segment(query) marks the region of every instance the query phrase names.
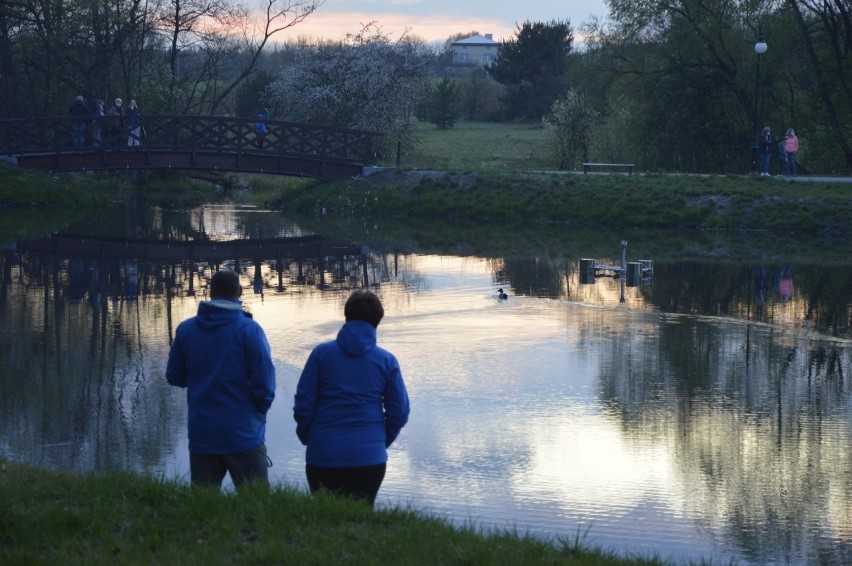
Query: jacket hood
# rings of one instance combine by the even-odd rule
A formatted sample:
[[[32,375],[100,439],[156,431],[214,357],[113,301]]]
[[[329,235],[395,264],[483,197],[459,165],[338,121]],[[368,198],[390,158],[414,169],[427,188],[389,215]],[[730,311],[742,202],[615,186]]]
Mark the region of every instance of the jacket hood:
[[[336,342],[343,351],[349,355],[356,357],[360,357],[370,352],[375,349],[377,340],[376,328],[366,322],[356,320],[345,323],[337,335]]]
[[[207,329],[216,328],[230,323],[246,316],[242,309],[242,302],[238,300],[215,298],[209,301],[203,301],[199,304],[198,313],[196,319],[200,327]]]

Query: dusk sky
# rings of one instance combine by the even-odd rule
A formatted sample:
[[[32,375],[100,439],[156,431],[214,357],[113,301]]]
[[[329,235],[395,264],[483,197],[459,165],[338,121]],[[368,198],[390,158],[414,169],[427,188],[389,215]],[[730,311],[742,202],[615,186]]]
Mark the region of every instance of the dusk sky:
[[[544,21],[569,19],[577,37],[578,28],[593,15],[604,17],[608,14],[605,0],[327,0],[320,8],[303,22],[287,31],[285,39],[294,39],[299,36],[328,39],[339,39],[360,29],[360,24],[375,21],[395,39],[407,28],[415,35],[430,41],[442,41],[452,34],[474,30],[483,34],[492,33],[495,40],[507,39],[513,36],[516,24],[525,21]]]

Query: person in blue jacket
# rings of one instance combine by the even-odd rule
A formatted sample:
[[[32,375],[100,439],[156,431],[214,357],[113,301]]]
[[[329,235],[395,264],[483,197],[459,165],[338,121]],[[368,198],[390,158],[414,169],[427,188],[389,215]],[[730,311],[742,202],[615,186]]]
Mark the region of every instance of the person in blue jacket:
[[[266,109],[256,115],[255,129],[257,148],[263,148],[265,137],[267,133],[267,120],[269,120],[269,113]]]
[[[230,270],[220,270],[213,275],[210,284],[211,300],[200,302],[197,315],[178,324],[169,354],[166,375],[169,384],[187,389],[190,466],[191,483],[195,486],[220,486],[227,472],[237,488],[250,481],[268,486],[268,460],[265,442],[266,416],[275,396],[276,381],[269,343],[261,326],[243,311],[240,299],[242,292],[238,274]]]
[[[313,349],[302,372],[295,395],[294,414],[298,439],[306,446],[306,474],[310,490],[314,493],[321,489],[339,493],[373,505],[385,474],[388,456],[387,449],[394,441],[408,420],[410,410],[409,399],[398,362],[394,355],[377,345],[377,328],[384,314],[381,302],[375,294],[366,290],[355,290],[348,299],[344,308],[345,322],[334,341],[322,343]]]

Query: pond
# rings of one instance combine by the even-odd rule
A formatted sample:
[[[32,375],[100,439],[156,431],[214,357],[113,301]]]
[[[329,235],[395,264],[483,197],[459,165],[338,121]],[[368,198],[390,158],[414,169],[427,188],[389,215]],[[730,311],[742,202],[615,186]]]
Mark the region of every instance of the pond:
[[[0,457],[65,471],[125,470],[188,481],[185,397],[164,381],[165,362],[176,325],[195,312],[218,265],[242,272],[245,304],[268,334],[276,367],[278,392],[268,419],[267,440],[274,481],[304,489],[304,450],[296,438],[291,405],[300,370],[314,344],[334,337],[342,321],[342,306],[351,288],[369,286],[382,297],[387,314],[379,329],[379,343],[398,356],[412,401],[411,420],[390,451],[388,472],[376,505],[408,505],[459,524],[511,529],[550,539],[575,539],[623,554],[750,564],[844,565],[852,562],[852,268],[848,249],[827,248],[818,257],[797,238],[765,239],[637,232],[626,235],[559,228],[514,231],[492,226],[353,225],[360,236],[324,236],[321,220],[286,218],[275,212],[211,205],[183,212],[149,208],[122,210],[72,226],[52,238],[8,243],[0,257]],[[591,257],[596,265],[620,266],[624,239],[626,260],[652,259],[651,269],[634,281],[602,276],[590,283],[580,266]]]

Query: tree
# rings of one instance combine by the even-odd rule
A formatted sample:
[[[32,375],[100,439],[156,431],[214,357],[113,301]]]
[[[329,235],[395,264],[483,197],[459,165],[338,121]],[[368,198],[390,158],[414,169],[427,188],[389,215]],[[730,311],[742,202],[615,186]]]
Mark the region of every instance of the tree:
[[[549,115],[543,119],[548,136],[549,144],[554,155],[558,162],[559,169],[574,168],[579,154],[583,161],[588,161],[590,139],[598,116],[596,112],[588,107],[584,97],[573,90],[569,90],[565,96],[555,101]]]
[[[478,65],[471,64],[455,69],[454,77],[459,88],[459,95],[463,114],[468,121],[483,119],[497,115],[499,108],[499,96],[504,91],[503,87],[489,76],[485,69]]]
[[[517,27],[515,38],[501,44],[496,59],[485,68],[491,76],[507,89],[503,100],[507,117],[539,120],[548,112],[553,102],[567,90],[568,58],[573,44],[573,30],[569,21],[554,21],[545,23],[526,21]]]
[[[752,141],[756,139],[755,122],[768,120],[768,114],[776,112],[779,105],[772,103],[772,76],[782,65],[781,59],[769,62],[781,52],[772,50],[764,57],[762,103],[755,97],[755,72],[757,60],[753,47],[759,33],[758,18],[767,2],[719,0],[610,0],[612,28],[601,27],[593,33],[589,51],[610,79],[605,94],[596,98],[608,101],[607,116],[614,116],[624,103],[630,107],[631,122],[624,134],[641,147],[645,167],[681,171],[747,172]]]
[[[405,137],[408,129],[408,117],[422,92],[424,83],[432,76],[431,54],[424,41],[405,35],[394,42],[372,21],[363,27],[359,33],[347,36],[344,42],[314,45],[302,44],[297,60],[269,86],[270,100],[274,114],[286,119],[342,127],[371,130],[391,133],[398,137]]]
[[[459,94],[457,84],[449,77],[443,77],[431,90],[424,103],[426,108],[425,119],[434,124],[440,129],[448,129],[453,127],[460,114],[459,105]]]
[[[300,23],[320,7],[326,0],[262,0],[261,9],[264,17],[257,23],[252,13],[230,0],[164,0],[155,22],[158,31],[168,37],[169,88],[175,111],[182,113],[205,111],[214,113],[228,101],[242,81],[254,73],[263,50],[273,36]],[[187,65],[182,69],[179,63],[185,53],[196,60],[197,65]]]
[[[581,55],[590,68],[580,84],[589,98],[589,86],[604,89],[594,93],[594,100],[608,102],[605,114],[611,118],[625,103],[630,110],[623,134],[641,148],[645,168],[685,171],[747,172],[751,148],[761,127],[769,125],[776,134],[795,126],[802,142],[799,158],[812,170],[852,172],[852,105],[847,104],[852,94],[852,5],[849,0],[609,0],[610,22],[584,31],[589,48]],[[753,47],[762,32],[770,48],[759,60]]]
[[[815,79],[815,98],[823,105],[826,119],[826,138],[840,149],[847,172],[852,172],[852,107],[849,102],[852,98],[852,3],[848,0],[819,1],[811,0],[788,0],[801,35]]]
[[[75,95],[81,94],[88,98],[138,97],[146,112],[215,112],[230,105],[236,87],[256,69],[263,49],[275,34],[299,23],[323,4],[324,0],[263,0],[259,20],[236,0],[35,0],[24,2],[0,0],[0,67],[2,92],[11,94],[0,107],[4,115],[52,114],[63,111]]]
[[[236,92],[234,106],[236,116],[253,117],[264,109],[268,108],[269,104],[266,92],[269,86],[274,80],[274,76],[270,73],[263,69],[260,69],[240,85]]]

